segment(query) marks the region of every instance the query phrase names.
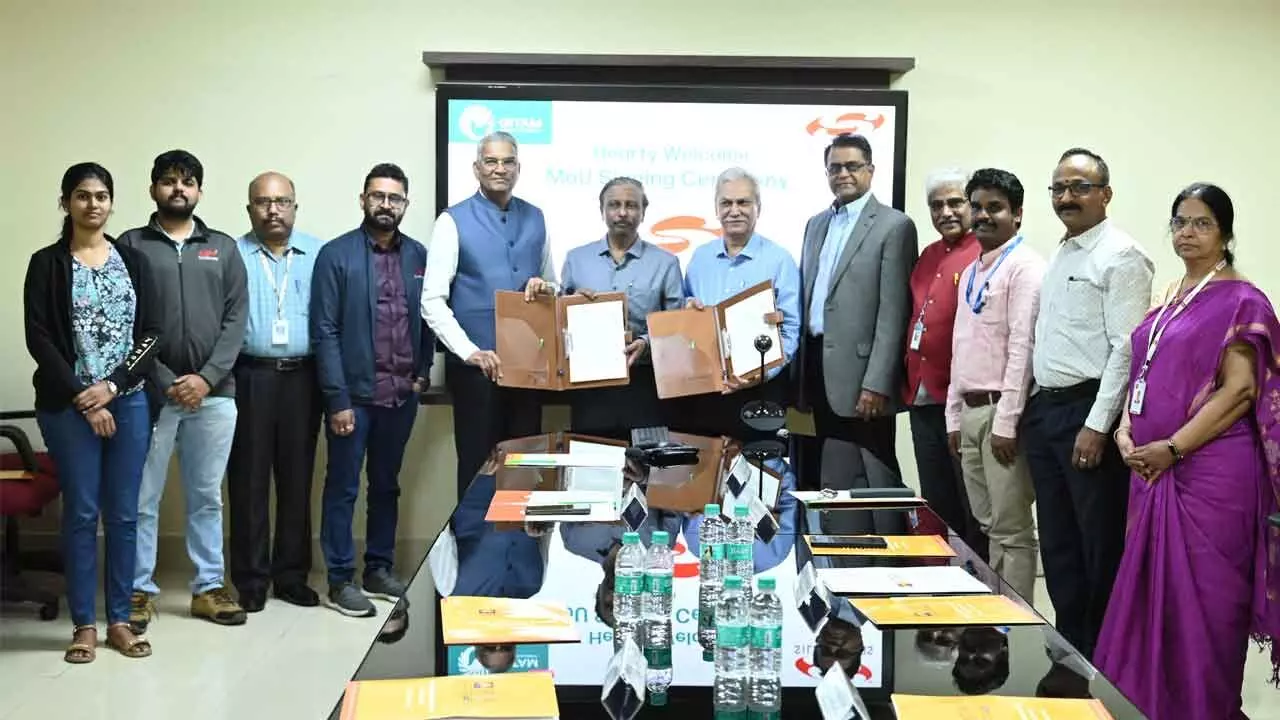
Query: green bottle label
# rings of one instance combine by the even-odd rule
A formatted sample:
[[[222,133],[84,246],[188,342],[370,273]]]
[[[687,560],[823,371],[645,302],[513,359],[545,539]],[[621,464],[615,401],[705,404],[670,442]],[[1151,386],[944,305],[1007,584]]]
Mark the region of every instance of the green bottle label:
[[[740,625],[719,625],[717,628],[716,641],[719,646],[734,648],[746,646],[747,634],[747,630],[746,626]]]
[[[673,578],[671,575],[650,575],[646,576],[646,586],[648,591],[652,593],[657,593],[665,595],[671,595]]]
[[[615,594],[630,595],[638,595],[642,593],[644,581],[643,575],[636,575],[628,576],[616,575],[615,578],[614,590]]]
[[[725,548],[723,544],[718,543],[703,545],[702,560],[720,560],[724,558]]]
[[[779,625],[770,627],[751,627],[751,646],[755,648],[766,649],[781,649],[782,629]]]
[[[732,561],[748,561],[752,559],[752,553],[753,547],[749,544],[736,543],[728,545],[728,559]]]
[[[670,648],[645,648],[644,655],[650,668],[670,668],[672,665],[672,652]]]

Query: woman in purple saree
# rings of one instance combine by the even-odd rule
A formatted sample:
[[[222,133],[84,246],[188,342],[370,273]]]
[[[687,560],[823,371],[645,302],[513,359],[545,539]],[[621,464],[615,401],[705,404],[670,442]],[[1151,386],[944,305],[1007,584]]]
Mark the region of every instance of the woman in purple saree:
[[[1216,186],[1196,183],[1177,195],[1170,224],[1175,249],[1187,268],[1182,284],[1134,330],[1129,402],[1115,440],[1132,471],[1125,551],[1100,637],[1094,664],[1151,720],[1235,720],[1242,718],[1241,691],[1250,636],[1271,650],[1274,667],[1280,659],[1280,531],[1265,522],[1280,498],[1280,324],[1268,297],[1234,271],[1230,249],[1234,213],[1228,195]]]

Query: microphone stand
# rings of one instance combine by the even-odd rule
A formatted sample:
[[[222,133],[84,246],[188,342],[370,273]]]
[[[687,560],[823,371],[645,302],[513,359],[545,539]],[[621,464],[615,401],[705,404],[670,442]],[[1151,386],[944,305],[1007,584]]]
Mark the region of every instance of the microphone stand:
[[[777,438],[785,437],[786,410],[782,404],[763,398],[746,402],[741,410],[741,419],[748,428],[759,433],[765,433],[773,436],[750,441],[743,447],[743,454],[750,460],[755,460],[761,479],[758,485],[758,494],[763,495],[763,463],[765,459],[782,457],[785,453],[785,445]],[[773,340],[768,334],[762,334],[755,339],[754,346],[760,354],[760,366],[759,387],[763,388],[765,384],[765,357],[773,345]]]

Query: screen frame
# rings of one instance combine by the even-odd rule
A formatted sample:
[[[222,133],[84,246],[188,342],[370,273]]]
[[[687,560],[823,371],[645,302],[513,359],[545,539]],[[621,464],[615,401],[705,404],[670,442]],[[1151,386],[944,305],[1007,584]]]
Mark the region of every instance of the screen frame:
[[[803,105],[873,105],[892,106],[895,111],[892,207],[905,213],[908,106],[908,93],[904,90],[839,88],[820,89],[793,87],[714,86],[702,85],[630,85],[452,83],[446,81],[436,84],[435,93],[435,197],[437,215],[449,207],[448,167],[447,162],[449,141],[448,108],[451,100],[523,100],[754,104]],[[815,160],[815,173],[820,170]]]

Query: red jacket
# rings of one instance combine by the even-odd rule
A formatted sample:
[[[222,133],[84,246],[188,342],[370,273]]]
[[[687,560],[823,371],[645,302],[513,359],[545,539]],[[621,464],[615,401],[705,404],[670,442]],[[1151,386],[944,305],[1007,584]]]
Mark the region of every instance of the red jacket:
[[[909,280],[914,307],[908,319],[905,381],[902,398],[909,405],[913,405],[922,382],[928,394],[940,402],[945,401],[950,378],[954,321],[958,306],[958,286],[963,270],[976,260],[981,251],[975,236],[971,232],[954,244],[941,239],[931,244],[921,253]],[[924,329],[918,351],[910,348],[916,322],[921,318],[922,308]]]

